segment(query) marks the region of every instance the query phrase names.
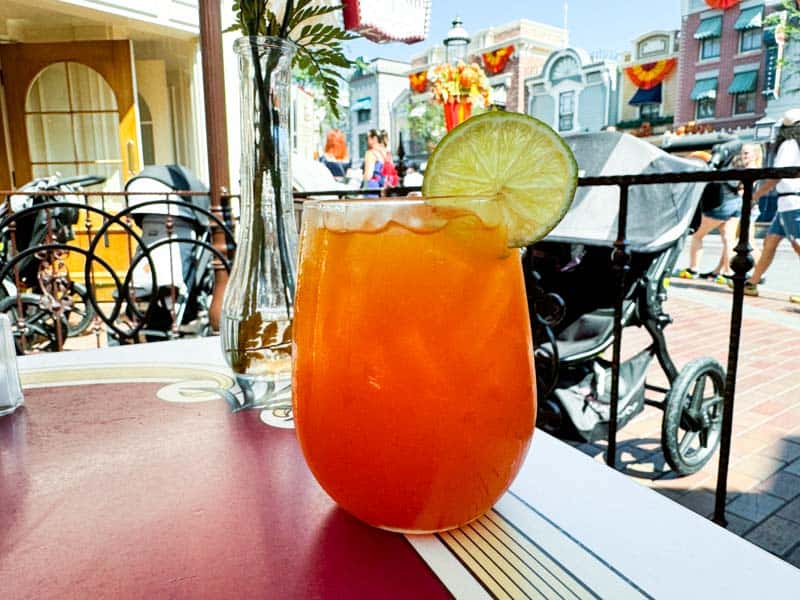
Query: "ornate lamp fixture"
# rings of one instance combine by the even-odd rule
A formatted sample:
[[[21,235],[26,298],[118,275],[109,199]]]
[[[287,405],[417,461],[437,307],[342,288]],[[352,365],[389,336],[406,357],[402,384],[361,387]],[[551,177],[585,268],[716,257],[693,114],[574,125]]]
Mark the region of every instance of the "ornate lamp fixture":
[[[466,62],[467,56],[467,50],[470,38],[460,18],[457,15],[452,23],[452,27],[443,41],[445,48],[446,63],[457,64],[459,61]]]

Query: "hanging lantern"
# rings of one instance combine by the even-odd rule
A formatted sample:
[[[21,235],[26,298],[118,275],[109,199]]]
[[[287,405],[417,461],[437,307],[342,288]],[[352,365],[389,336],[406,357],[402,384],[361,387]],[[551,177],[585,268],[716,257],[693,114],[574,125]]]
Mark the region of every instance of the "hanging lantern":
[[[342,0],[344,29],[356,32],[373,42],[385,42],[398,41],[409,43],[419,42],[426,38],[429,26],[431,0]]]
[[[716,9],[720,9],[724,10],[732,7],[738,4],[740,0],[705,0],[706,4],[710,7]]]

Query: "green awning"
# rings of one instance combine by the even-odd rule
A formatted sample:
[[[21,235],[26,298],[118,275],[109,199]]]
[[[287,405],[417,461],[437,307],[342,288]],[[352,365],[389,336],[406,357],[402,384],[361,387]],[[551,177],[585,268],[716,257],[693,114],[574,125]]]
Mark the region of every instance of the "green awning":
[[[717,95],[717,78],[709,78],[696,81],[689,98],[695,101],[703,99],[715,99]]]
[[[745,72],[735,73],[732,81],[728,89],[728,94],[735,94],[748,92],[752,92],[756,90],[758,75],[758,71],[747,71]]]
[[[722,30],[722,15],[701,20],[699,25],[693,37],[700,40],[715,37],[720,37]]]
[[[764,8],[763,4],[756,6],[743,9],[736,21],[734,27],[737,30],[745,30],[763,27],[762,23]]]
[[[357,100],[351,105],[351,110],[354,111],[367,110],[371,110],[372,106],[372,101],[371,97],[365,97]]]

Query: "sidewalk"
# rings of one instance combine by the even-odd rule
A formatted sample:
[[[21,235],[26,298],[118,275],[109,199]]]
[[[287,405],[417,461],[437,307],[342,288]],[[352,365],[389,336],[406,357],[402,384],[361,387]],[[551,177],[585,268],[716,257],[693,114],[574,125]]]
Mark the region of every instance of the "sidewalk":
[[[788,295],[765,292],[758,298],[746,297],[737,380],[727,506],[728,529],[800,568],[800,306],[789,304]],[[660,449],[662,411],[649,406],[618,433],[618,468],[648,486],[703,516],[712,516],[719,453],[700,471],[688,477],[676,478],[664,460]],[[666,330],[669,351],[678,368],[693,358],[710,355],[726,367],[732,295],[725,287],[703,282],[673,279],[665,309],[675,320]],[[646,346],[651,338],[642,330],[628,328],[623,331],[623,359]],[[605,442],[577,445],[582,451],[604,462]],[[666,385],[666,380],[655,360],[648,381],[656,385]]]

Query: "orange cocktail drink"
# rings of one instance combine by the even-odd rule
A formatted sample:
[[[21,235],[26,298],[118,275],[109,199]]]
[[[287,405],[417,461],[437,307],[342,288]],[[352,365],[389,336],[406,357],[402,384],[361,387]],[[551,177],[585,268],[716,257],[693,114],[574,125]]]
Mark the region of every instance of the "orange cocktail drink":
[[[463,525],[487,511],[511,484],[529,447],[535,420],[535,386],[531,337],[519,250],[506,248],[505,227],[465,209],[433,208],[418,199],[307,202],[304,208],[298,287],[295,304],[293,394],[297,434],[308,464],[319,483],[340,506],[367,523],[384,528],[411,532],[436,531]]]

